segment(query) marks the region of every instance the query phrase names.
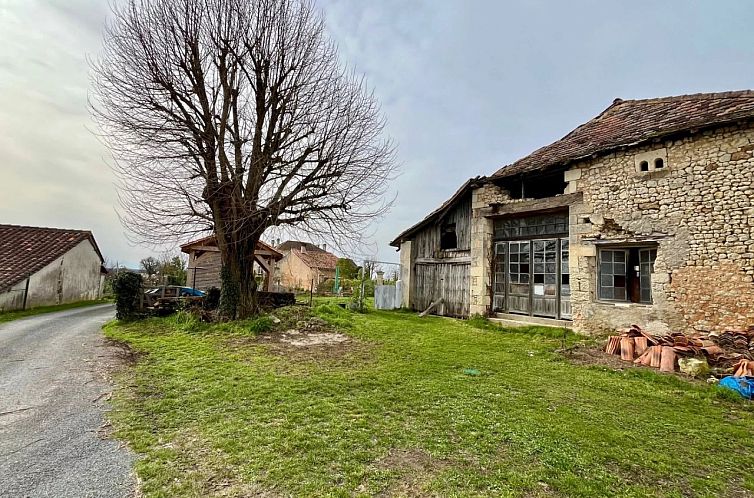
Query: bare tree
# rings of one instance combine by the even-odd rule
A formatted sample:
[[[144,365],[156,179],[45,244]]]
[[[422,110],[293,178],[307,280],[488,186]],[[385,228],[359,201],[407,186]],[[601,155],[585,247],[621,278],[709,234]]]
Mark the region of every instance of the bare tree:
[[[363,79],[340,63],[336,47],[326,34],[323,17],[310,0],[124,0],[115,7],[105,32],[103,55],[92,63],[93,95],[90,108],[115,159],[114,167],[120,178],[121,219],[143,241],[162,242],[213,229],[223,260],[223,308],[228,316],[246,317],[256,312],[256,286],[252,271],[254,247],[267,227],[290,226],[334,239],[356,237],[390,205],[383,199],[395,169],[393,144],[382,136],[384,121],[378,103]]]
[[[140,268],[145,272],[147,276],[147,280],[151,282],[160,270],[160,263],[155,257],[149,256],[150,257],[143,258],[140,262]]]

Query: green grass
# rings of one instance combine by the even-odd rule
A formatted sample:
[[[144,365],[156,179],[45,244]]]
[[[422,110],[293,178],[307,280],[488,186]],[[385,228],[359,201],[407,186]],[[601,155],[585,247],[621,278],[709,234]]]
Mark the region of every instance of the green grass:
[[[92,300],[88,301],[80,301],[58,305],[44,306],[24,310],[14,311],[0,312],[0,323],[7,322],[21,318],[47,313],[72,309],[82,307],[108,303],[111,301],[103,300]]]
[[[754,412],[749,404],[728,399],[707,385],[632,367],[623,371],[576,365],[564,360],[554,350],[578,341],[573,335],[546,328],[508,329],[489,327],[478,320],[468,322],[396,312],[350,313],[322,300],[315,309],[317,314],[349,335],[353,341],[337,347],[304,351],[255,338],[255,330],[270,328],[255,321],[210,326],[179,316],[128,324],[108,323],[105,334],[142,352],[140,361],[120,374],[111,417],[116,434],[142,455],[136,466],[146,496],[372,496],[750,496],[754,491]]]

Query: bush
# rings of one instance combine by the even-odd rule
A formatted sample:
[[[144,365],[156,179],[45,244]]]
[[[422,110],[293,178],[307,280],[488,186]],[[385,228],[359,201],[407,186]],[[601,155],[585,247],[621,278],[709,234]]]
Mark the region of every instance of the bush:
[[[262,315],[250,321],[248,326],[248,330],[254,334],[258,334],[267,332],[271,331],[275,328],[275,324],[272,318],[266,315]]]
[[[207,290],[206,295],[203,301],[203,308],[206,310],[215,310],[219,307],[221,291],[216,287],[212,287]]]
[[[128,320],[136,318],[139,313],[139,299],[142,287],[142,276],[132,272],[120,272],[113,281],[113,291],[115,295],[116,305],[116,318],[119,320]]]
[[[334,279],[327,278],[317,285],[317,295],[326,295],[332,293],[335,283]]]

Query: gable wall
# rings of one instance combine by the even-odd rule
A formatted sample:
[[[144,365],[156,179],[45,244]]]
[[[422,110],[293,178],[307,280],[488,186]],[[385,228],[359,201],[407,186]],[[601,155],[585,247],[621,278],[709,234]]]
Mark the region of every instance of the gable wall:
[[[96,299],[100,297],[101,284],[101,259],[89,240],[84,240],[64,254],[32,275],[29,281],[29,293],[27,299],[27,308],[61,304],[79,301]],[[26,279],[14,285],[11,290],[0,295],[0,311],[19,309],[23,307],[23,297],[26,285]]]
[[[571,206],[571,280],[574,321],[578,328],[588,331],[609,330],[634,323],[664,330],[721,330],[754,325],[754,136],[752,125],[742,125],[704,132],[691,137],[626,150],[576,164],[566,174],[566,180],[570,180],[567,190],[583,192],[583,203]],[[594,239],[620,241],[637,237],[655,238],[658,244],[658,254],[652,279],[653,305],[595,303],[597,266]],[[650,173],[637,173],[635,155],[663,148],[668,160],[663,170]]]

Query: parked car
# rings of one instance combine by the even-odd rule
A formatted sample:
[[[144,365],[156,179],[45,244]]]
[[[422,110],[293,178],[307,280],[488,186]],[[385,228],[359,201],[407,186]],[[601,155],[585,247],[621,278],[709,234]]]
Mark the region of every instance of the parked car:
[[[176,303],[183,301],[191,301],[189,302],[201,301],[205,296],[204,292],[190,287],[180,286],[158,286],[145,291],[144,296],[144,303],[146,307],[161,308],[175,308]]]

